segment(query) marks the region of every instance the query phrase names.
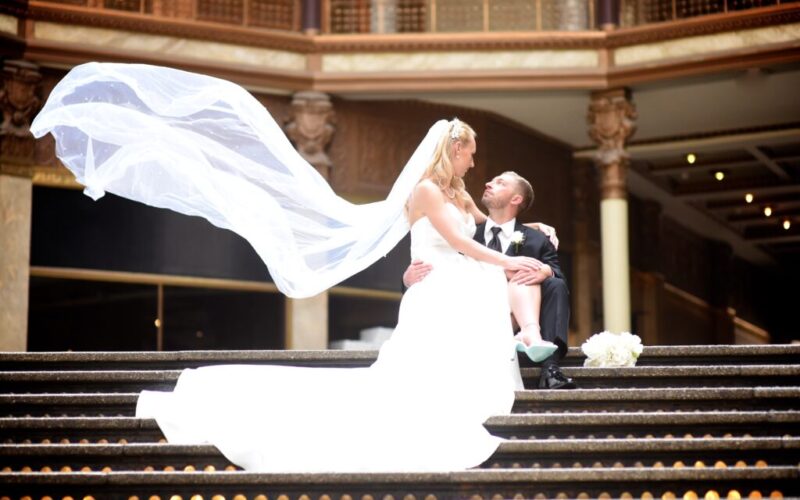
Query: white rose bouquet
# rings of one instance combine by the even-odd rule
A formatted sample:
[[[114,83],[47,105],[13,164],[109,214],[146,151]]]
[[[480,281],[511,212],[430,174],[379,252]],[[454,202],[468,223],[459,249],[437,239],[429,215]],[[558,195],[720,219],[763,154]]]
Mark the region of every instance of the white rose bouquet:
[[[617,334],[607,331],[603,331],[592,336],[582,344],[581,349],[586,356],[584,367],[630,367],[634,366],[643,349],[640,337],[627,332]]]

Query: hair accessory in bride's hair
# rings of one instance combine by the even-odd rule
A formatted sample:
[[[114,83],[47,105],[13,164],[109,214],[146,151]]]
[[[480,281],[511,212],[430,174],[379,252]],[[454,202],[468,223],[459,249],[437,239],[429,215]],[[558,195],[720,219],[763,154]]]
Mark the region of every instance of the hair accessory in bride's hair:
[[[460,139],[463,127],[462,126],[462,122],[457,118],[455,118],[449,122],[451,127],[450,137],[452,140],[456,140]]]

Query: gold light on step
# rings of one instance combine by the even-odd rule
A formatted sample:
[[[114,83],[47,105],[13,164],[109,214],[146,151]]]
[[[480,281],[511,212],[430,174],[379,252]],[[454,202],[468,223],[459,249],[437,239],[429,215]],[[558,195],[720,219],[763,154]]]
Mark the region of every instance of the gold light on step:
[[[716,171],[714,174],[714,176],[717,181],[721,181],[724,180],[725,176],[725,174],[724,172],[720,170],[721,171]]]
[[[686,159],[687,163],[692,164],[693,164],[696,162],[696,158],[697,159],[695,154],[689,153],[691,154],[687,154]]]
[[[772,214],[772,207],[768,205],[764,207],[763,212],[766,217],[770,217]]]
[[[745,200],[747,204],[752,203],[754,199],[754,195],[751,193],[746,193],[745,196]]]
[[[782,225],[785,230],[789,230],[791,226],[791,222],[789,219],[785,219]]]

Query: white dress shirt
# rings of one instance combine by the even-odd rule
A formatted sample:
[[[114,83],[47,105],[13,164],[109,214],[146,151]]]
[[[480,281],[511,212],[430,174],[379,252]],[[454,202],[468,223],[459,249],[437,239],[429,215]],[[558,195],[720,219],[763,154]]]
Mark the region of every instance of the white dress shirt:
[[[487,218],[484,233],[484,241],[487,246],[493,237],[493,232],[490,230],[494,227],[500,227],[501,231],[497,234],[500,241],[502,252],[506,253],[510,244],[510,238],[514,231],[516,223],[516,218],[512,219],[501,225],[496,223],[489,218]]]

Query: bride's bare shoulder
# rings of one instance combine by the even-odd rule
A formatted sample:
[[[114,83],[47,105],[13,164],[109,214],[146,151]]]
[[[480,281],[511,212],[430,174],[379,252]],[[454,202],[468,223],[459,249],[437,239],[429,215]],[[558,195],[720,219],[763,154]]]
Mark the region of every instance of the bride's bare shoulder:
[[[416,186],[412,195],[412,202],[419,206],[429,205],[443,200],[444,196],[438,185],[430,179],[426,178],[421,180]]]
[[[418,219],[426,215],[430,210],[435,210],[438,205],[444,202],[444,196],[437,184],[431,180],[426,178],[421,180],[415,187],[407,203],[407,216],[412,224]]]
[[[414,190],[415,193],[422,192],[441,192],[439,187],[432,179],[428,178],[424,178],[419,181]]]

